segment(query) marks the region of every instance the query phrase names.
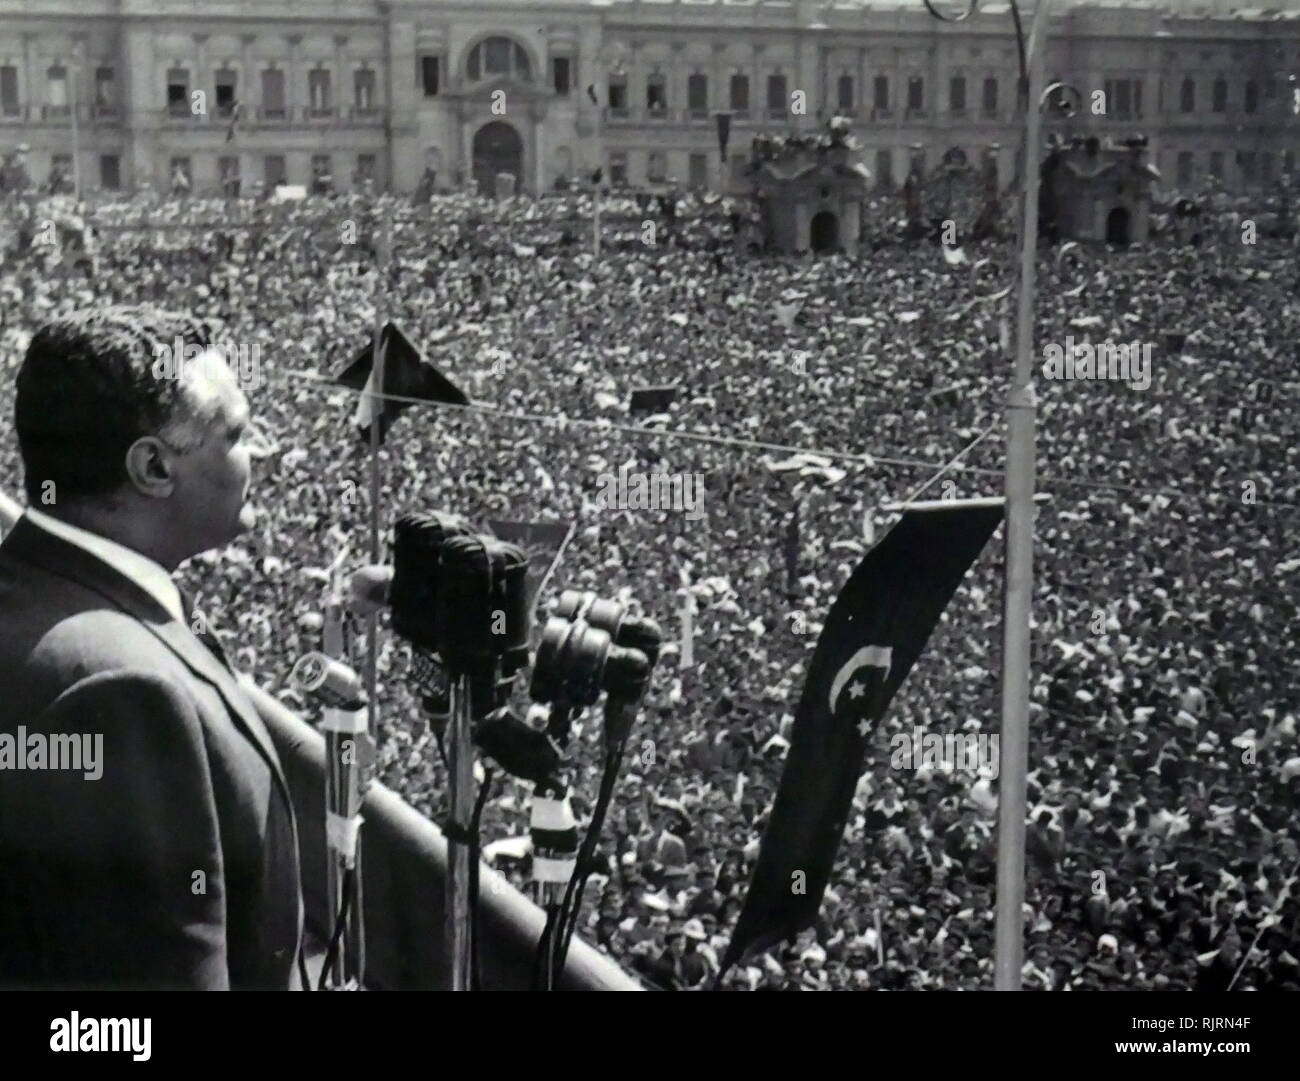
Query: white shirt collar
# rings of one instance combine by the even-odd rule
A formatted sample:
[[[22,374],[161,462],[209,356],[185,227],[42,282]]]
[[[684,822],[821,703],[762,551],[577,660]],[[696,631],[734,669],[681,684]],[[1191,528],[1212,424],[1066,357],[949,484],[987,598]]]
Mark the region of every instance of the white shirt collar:
[[[30,507],[24,512],[32,524],[70,543],[74,544],[98,558],[147,592],[178,622],[185,622],[179,589],[164,568],[149,558],[114,541],[79,527],[68,524]]]

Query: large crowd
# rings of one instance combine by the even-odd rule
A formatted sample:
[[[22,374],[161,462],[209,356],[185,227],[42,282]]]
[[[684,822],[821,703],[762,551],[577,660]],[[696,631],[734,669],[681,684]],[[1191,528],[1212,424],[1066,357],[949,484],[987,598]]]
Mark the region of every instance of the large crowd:
[[[999,493],[1008,369],[1000,344],[1000,292],[1013,280],[1014,245],[991,241],[952,266],[934,246],[875,243],[859,254],[779,256],[755,251],[748,213],[729,202],[684,199],[669,230],[660,205],[610,199],[601,254],[591,251],[588,196],[490,201],[455,193],[418,206],[392,196],[314,198],[283,204],[147,197],[102,205],[63,229],[65,244],[35,243],[44,208],[30,221],[10,207],[0,268],[0,476],[15,495],[21,485],[9,389],[31,332],[44,320],[81,305],[145,302],[202,313],[225,341],[261,346],[260,381],[249,386],[258,446],[255,529],[226,550],[195,558],[181,573],[236,664],[295,708],[310,710],[287,686],[293,661],[320,643],[323,593],[334,557],[366,562],[366,450],[353,429],[354,394],[319,382],[367,344],[377,307],[472,397],[503,414],[417,407],[395,424],[381,453],[384,526],[409,508],[458,510],[480,525],[490,518],[574,521],[577,531],[549,588],[594,589],[658,620],[668,640],[631,745],[581,916],[580,933],[652,984],[677,990],[711,987],[762,836],[810,654],[830,603],[860,557],[893,520],[881,505],[910,495],[961,449],[977,444],[926,496]],[[1300,476],[1295,342],[1300,332],[1300,273],[1289,247],[1266,238],[1247,246],[1230,231],[1197,244],[1042,251],[1036,341],[1104,340],[1153,344],[1152,384],[1037,381],[1039,486],[1052,497],[1037,510],[1024,983],[1035,989],[1300,989],[1300,902],[1294,887],[1300,820],[1295,664]],[[875,737],[817,925],[727,974],[728,989],[978,989],[992,986],[996,778],[959,770],[891,770],[893,732],[997,732],[1002,551],[991,544],[965,581]],[[381,651],[377,776],[435,821],[444,814],[445,772],[408,678],[409,649],[385,633]],[[628,463],[630,471],[702,474],[705,513],[603,509],[595,499],[601,477]],[[497,775],[481,826],[486,849],[516,882],[526,882],[530,787]],[[600,724],[591,718],[571,745],[576,811],[590,813],[600,762]],[[679,385],[667,415],[637,431],[626,401],[635,387]],[[680,612],[688,589],[694,601],[693,665],[682,665]],[[738,438],[783,449],[672,439],[670,429]],[[795,460],[795,447],[853,456]]]

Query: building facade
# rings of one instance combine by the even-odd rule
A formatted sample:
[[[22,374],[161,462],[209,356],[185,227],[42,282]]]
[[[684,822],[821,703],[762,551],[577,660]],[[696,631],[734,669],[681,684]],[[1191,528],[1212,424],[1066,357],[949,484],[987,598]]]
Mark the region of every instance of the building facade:
[[[498,172],[514,173],[518,190],[536,194],[601,169],[612,184],[701,186],[732,182],[755,133],[817,128],[830,114],[850,115],[875,185],[897,186],[916,156],[935,164],[954,147],[978,161],[992,145],[1004,184],[1015,170],[1017,48],[1005,0],[986,0],[966,22],[944,23],[930,17],[919,0],[480,0],[213,0],[197,5],[170,0],[0,0],[0,154],[25,145],[32,180],[39,185],[53,172],[76,177],[83,191],[170,187],[180,175],[194,192],[328,179],[344,191],[366,182],[399,191],[490,183]],[[1300,0],[1272,0],[1288,10],[1239,10],[1222,0],[1156,4],[1057,3],[1046,66],[1064,104],[1046,125],[1064,136],[1145,134],[1165,186],[1196,188],[1214,175],[1230,190],[1271,185],[1294,170],[1300,127]],[[720,162],[715,113],[732,114],[728,163]]]

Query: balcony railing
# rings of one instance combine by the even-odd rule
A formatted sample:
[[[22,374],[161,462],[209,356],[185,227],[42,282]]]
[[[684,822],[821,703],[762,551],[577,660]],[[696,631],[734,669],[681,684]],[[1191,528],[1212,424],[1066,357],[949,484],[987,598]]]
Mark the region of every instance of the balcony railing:
[[[281,128],[292,125],[308,125],[312,127],[332,127],[381,124],[386,110],[375,106],[353,106],[259,106],[242,108],[238,120],[238,129],[244,131],[265,128]],[[159,121],[166,127],[181,127],[223,129],[229,127],[233,114],[229,112],[207,116],[193,116],[188,109],[175,112],[165,109],[157,113]]]
[[[8,102],[0,106],[0,125],[48,125],[63,126],[71,123],[71,106]],[[112,123],[120,119],[120,112],[117,106],[108,104],[95,104],[83,102],[77,105],[76,112],[78,122],[91,125]]]

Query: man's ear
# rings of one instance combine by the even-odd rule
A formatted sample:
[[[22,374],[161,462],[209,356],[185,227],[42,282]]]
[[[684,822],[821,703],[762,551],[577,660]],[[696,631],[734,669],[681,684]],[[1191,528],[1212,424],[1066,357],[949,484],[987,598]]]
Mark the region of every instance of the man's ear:
[[[155,498],[165,498],[171,495],[175,485],[174,462],[173,452],[157,437],[147,436],[139,439],[128,448],[125,458],[125,467],[130,485],[141,494]]]

